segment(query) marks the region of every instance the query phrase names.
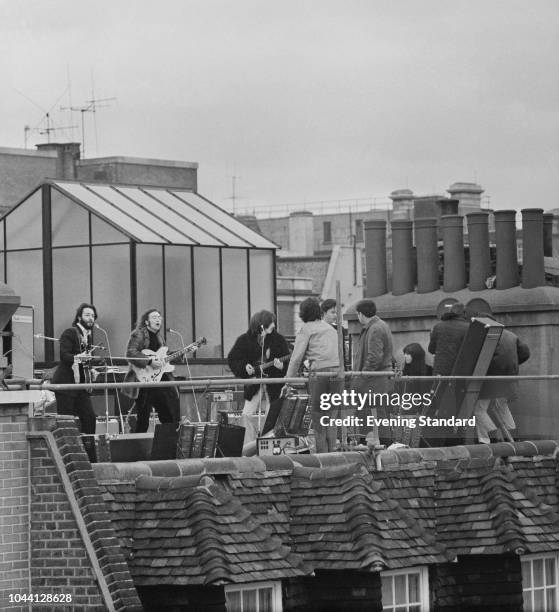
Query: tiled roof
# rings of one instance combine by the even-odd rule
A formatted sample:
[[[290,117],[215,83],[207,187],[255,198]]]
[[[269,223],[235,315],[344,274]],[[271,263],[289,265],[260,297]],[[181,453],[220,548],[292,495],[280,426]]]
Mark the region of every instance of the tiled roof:
[[[179,477],[175,478],[140,476],[136,482],[136,496],[133,540],[129,564],[135,583],[144,585],[215,584],[285,578],[311,573],[298,556],[294,554],[277,538],[245,509],[239,500],[208,477]]]
[[[269,457],[184,460],[127,464],[97,464],[94,468],[123,548],[133,553],[129,563],[136,583],[213,584],[226,581],[243,582],[308,574],[314,570],[343,570],[374,571],[443,562],[461,555],[559,551],[559,529],[556,442],[545,441],[532,443],[509,443],[428,449],[403,449],[383,451],[376,456],[359,452]]]

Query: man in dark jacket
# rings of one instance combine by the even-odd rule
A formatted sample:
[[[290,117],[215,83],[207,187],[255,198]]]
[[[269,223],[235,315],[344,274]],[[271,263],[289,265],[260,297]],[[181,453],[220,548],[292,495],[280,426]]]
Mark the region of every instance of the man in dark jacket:
[[[52,379],[52,384],[63,384],[86,383],[91,382],[88,378],[89,366],[91,361],[92,337],[92,330],[98,315],[95,306],[83,302],[78,308],[71,327],[64,330],[59,340],[60,356],[60,361]],[[58,414],[67,414],[75,416],[79,419],[81,431],[85,434],[94,434],[96,427],[96,418],[88,391],[80,388],[80,390],[59,391],[55,392],[57,410]]]
[[[141,315],[135,328],[131,333],[126,350],[126,357],[130,359],[130,367],[124,382],[137,382],[138,378],[133,367],[144,368],[149,365],[155,368],[162,368],[164,364],[157,355],[147,355],[141,351],[148,350],[155,353],[166,344],[161,334],[162,324],[162,316],[157,309],[153,308],[148,310]],[[147,431],[149,426],[149,418],[152,406],[156,410],[161,423],[180,422],[180,405],[177,387],[141,388],[135,388],[131,391],[127,391],[127,395],[135,399],[137,418],[136,433],[142,433]],[[161,378],[162,381],[172,380],[172,374],[164,373]]]
[[[516,428],[514,420],[507,402],[515,400],[518,392],[518,381],[500,381],[494,380],[484,382],[479,395],[475,410],[477,435],[480,442],[485,443],[490,443],[490,434],[498,430],[497,426],[488,414],[488,410],[492,401],[494,402],[493,409],[500,425],[512,430]],[[516,376],[519,372],[519,366],[530,358],[530,348],[511,331],[504,328],[487,371],[487,376]],[[494,319],[493,315],[483,314],[482,316]]]
[[[434,326],[431,332],[428,348],[429,353],[434,354],[433,371],[433,375],[447,376],[451,374],[460,349],[469,327],[469,322],[465,317],[465,309],[463,303],[456,302],[449,305],[441,317],[441,321]]]
[[[285,377],[286,368],[283,363],[289,359],[289,349],[285,338],[275,330],[275,316],[271,311],[263,310],[254,314],[251,318],[248,330],[237,338],[227,357],[229,366],[233,374],[239,378],[245,378],[260,377],[264,375],[274,378]],[[254,415],[261,411],[267,413],[270,403],[279,397],[282,388],[282,384],[272,384],[264,386],[252,385],[245,385],[244,390],[244,396],[245,400],[241,422],[245,429],[244,445],[248,444],[256,439],[257,432],[254,426]],[[259,366],[265,365],[265,371]]]

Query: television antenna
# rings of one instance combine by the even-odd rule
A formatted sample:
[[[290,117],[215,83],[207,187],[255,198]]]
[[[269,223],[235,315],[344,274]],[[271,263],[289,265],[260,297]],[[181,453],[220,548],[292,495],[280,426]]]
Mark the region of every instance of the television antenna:
[[[82,158],[85,158],[85,124],[84,119],[85,113],[93,113],[94,119],[98,108],[101,108],[109,106],[111,102],[116,100],[116,97],[100,98],[95,98],[92,91],[92,98],[88,100],[81,106],[60,107],[60,110],[68,110],[74,112],[80,112],[81,118],[82,149]],[[96,127],[96,122],[95,125],[95,134],[97,135]],[[98,136],[96,135],[96,141]]]
[[[68,86],[48,110],[44,108],[34,100],[24,93],[13,87],[16,92],[41,111],[44,115],[38,124],[32,129],[27,123],[24,127],[24,145],[27,149],[27,144],[29,132],[36,131],[43,135],[47,135],[47,143],[50,143],[50,134],[55,131],[69,129],[76,127],[77,126],[54,126],[51,115],[51,112],[68,90]],[[44,122],[46,123],[46,127],[42,128],[38,127]]]

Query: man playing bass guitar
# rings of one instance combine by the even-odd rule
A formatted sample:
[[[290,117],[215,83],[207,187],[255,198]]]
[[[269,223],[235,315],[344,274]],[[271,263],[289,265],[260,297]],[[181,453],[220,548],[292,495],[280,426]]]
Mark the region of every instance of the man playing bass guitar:
[[[125,356],[131,360],[129,370],[125,378],[125,382],[135,382],[139,380],[137,373],[138,369],[149,367],[157,371],[163,369],[165,363],[159,355],[147,355],[141,351],[148,350],[156,354],[165,343],[161,333],[163,320],[159,311],[152,307],[141,315],[135,328],[130,335]],[[152,388],[129,388],[122,391],[127,395],[135,400],[137,419],[136,433],[142,433],[147,431],[149,424],[149,418],[152,406],[156,410],[161,423],[178,423],[180,419],[180,406],[178,390],[176,387]],[[157,380],[167,381],[173,379],[171,372],[164,372]]]
[[[52,379],[52,384],[63,384],[86,383],[92,382],[89,377],[93,346],[92,339],[92,332],[97,316],[96,308],[92,304],[82,303],[78,308],[71,327],[65,329],[59,340],[60,354],[60,361]],[[96,416],[92,406],[90,395],[87,390],[81,390],[59,391],[55,392],[57,410],[58,414],[67,414],[75,416],[79,419],[81,431],[85,434],[94,434],[96,427]],[[90,449],[86,447],[91,459]]]

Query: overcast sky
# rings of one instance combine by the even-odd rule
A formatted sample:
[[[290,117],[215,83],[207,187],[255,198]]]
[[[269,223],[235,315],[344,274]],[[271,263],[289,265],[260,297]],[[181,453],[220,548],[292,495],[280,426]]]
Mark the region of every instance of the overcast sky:
[[[233,176],[237,176],[237,208],[312,201],[376,197],[385,198],[393,189],[410,188],[417,194],[442,193],[455,181],[476,181],[486,190],[493,208],[559,207],[559,2],[555,0],[320,0],[306,1],[226,0],[92,0],[0,0],[0,146],[24,147],[24,127],[45,128],[45,111],[51,110],[53,126],[79,126],[51,133],[51,141],[81,140],[80,114],[60,111],[61,106],[83,106],[92,96],[92,82],[96,98],[117,98],[96,112],[96,131],[92,114],[84,114],[86,157],[121,155],[199,162],[199,192],[230,208]],[[31,130],[27,146],[46,141],[46,136]]]

